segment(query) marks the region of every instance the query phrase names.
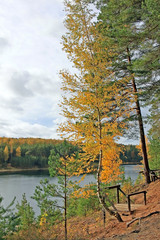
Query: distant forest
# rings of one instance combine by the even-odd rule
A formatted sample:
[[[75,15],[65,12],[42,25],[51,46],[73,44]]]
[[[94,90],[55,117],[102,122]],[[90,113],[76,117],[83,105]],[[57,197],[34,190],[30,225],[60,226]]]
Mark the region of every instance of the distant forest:
[[[29,138],[12,138],[0,137],[0,168],[5,168],[10,166],[16,168],[21,168],[25,169],[30,168],[47,168],[48,166],[48,158],[50,154],[50,151],[55,148],[53,147],[57,144],[63,142],[60,140],[51,139]],[[123,154],[119,155],[124,164],[127,163],[139,163],[143,159],[142,158],[139,154],[139,152],[135,145],[121,145],[124,150]]]

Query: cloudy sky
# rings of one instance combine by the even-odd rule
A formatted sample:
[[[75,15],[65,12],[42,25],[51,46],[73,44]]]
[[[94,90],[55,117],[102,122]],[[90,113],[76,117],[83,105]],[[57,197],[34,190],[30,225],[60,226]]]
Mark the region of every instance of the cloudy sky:
[[[58,138],[56,131],[58,125],[62,120],[58,104],[60,101],[62,93],[60,89],[61,83],[59,76],[59,71],[64,68],[71,69],[71,64],[62,50],[61,37],[65,32],[65,28],[63,24],[65,16],[63,0],[0,0],[0,137],[28,137],[51,138]],[[130,143],[125,137],[122,143]],[[132,140],[131,143],[137,143]]]
[[[61,37],[65,32],[63,21],[65,16],[63,0],[0,0],[0,136],[11,137],[29,137],[52,138],[57,138],[56,130],[57,124],[61,121],[60,110],[58,106],[61,97],[59,71],[64,68],[70,68],[71,65],[67,59],[66,55],[62,50]]]

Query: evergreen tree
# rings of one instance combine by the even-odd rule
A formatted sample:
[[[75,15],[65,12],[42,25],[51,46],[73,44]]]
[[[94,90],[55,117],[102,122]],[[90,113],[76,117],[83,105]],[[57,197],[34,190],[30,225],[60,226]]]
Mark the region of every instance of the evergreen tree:
[[[62,217],[61,211],[64,211],[65,231],[65,239],[67,240],[67,226],[68,202],[68,198],[73,189],[73,183],[68,179],[72,176],[77,174],[77,170],[80,166],[81,162],[78,156],[78,147],[64,140],[61,144],[56,144],[50,154],[49,159],[49,171],[51,177],[58,176],[58,185],[49,183],[47,179],[40,182],[41,186],[37,186],[33,197],[37,202],[41,210],[41,222],[45,220],[53,224],[55,220]],[[61,199],[62,204],[59,204],[57,199]],[[62,210],[60,211],[56,209]]]
[[[32,207],[31,207],[26,198],[26,196],[24,193],[22,197],[21,203],[18,203],[16,206],[16,207],[18,211],[17,213],[16,213],[19,218],[19,222],[18,225],[19,229],[28,229],[33,223],[35,219],[34,214],[35,214]]]
[[[49,158],[49,171],[51,176],[60,175],[59,179],[59,183],[61,188],[58,192],[59,195],[63,197],[64,201],[64,205],[63,207],[64,211],[65,231],[65,240],[67,240],[67,224],[68,196],[71,190],[71,185],[72,187],[71,181],[69,181],[69,177],[76,175],[80,166],[81,161],[78,158],[78,147],[64,140],[64,142],[55,146],[54,150],[52,150],[50,155]]]
[[[4,238],[6,235],[11,233],[11,232],[16,230],[16,226],[18,223],[18,222],[17,218],[13,212],[13,209],[12,208],[14,204],[15,200],[15,197],[13,200],[6,208],[4,207],[3,207],[2,203],[3,199],[4,198],[0,197],[0,239],[4,239]]]
[[[61,197],[58,186],[55,184],[49,183],[49,180],[47,179],[40,181],[40,185],[36,186],[36,188],[33,196],[32,197],[37,203],[37,205],[40,209],[40,214],[38,217],[40,224],[40,225],[44,225],[47,222],[49,226],[54,224],[57,219],[61,220],[60,219],[62,218],[61,209],[61,206],[59,206],[56,199],[54,198],[60,198]],[[59,208],[60,208],[60,210],[58,209]]]
[[[104,43],[106,49],[112,48],[118,54],[114,58],[112,64],[112,68],[116,75],[117,79],[120,79],[125,76],[130,76],[130,81],[127,86],[128,87],[132,86],[132,91],[135,97],[135,108],[136,114],[133,115],[133,118],[138,120],[141,143],[143,155],[144,165],[144,170],[147,184],[150,182],[149,167],[146,146],[144,128],[144,124],[142,118],[140,103],[142,87],[140,80],[140,78],[145,77],[141,70],[136,68],[138,62],[140,58],[142,59],[143,55],[142,44],[145,38],[145,33],[142,26],[144,22],[142,21],[143,17],[143,1],[139,0],[119,0],[121,1],[113,0],[109,0],[107,1],[101,1],[101,12],[99,16],[101,26],[100,30],[103,34],[106,40]]]

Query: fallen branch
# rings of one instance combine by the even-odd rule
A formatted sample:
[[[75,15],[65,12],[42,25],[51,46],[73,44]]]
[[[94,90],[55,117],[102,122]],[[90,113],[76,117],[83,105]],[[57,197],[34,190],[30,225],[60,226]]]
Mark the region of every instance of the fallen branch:
[[[128,223],[127,222],[127,227],[128,227],[134,222],[138,220],[139,220],[139,222],[140,224],[140,220],[141,220],[150,216],[154,214],[160,214],[160,211],[154,211],[156,212],[151,212],[151,213],[145,216],[138,218],[133,219],[133,220]]]

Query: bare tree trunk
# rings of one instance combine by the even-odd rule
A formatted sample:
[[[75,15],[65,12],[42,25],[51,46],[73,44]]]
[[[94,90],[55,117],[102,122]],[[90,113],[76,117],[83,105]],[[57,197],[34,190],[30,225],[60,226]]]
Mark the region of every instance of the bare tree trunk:
[[[100,184],[101,180],[100,182],[100,176],[102,165],[102,150],[101,148],[99,155],[99,162],[97,172],[97,193],[100,204],[101,203],[105,210],[109,212],[109,214],[115,217],[116,217],[119,222],[123,222],[123,221],[120,215],[114,205],[108,198],[106,195],[105,197],[109,202],[112,206],[114,210],[113,212],[111,209],[109,209],[101,192]],[[99,120],[98,118],[99,126],[99,132],[100,140],[102,139],[101,128],[101,123],[99,109],[98,112],[98,116]]]
[[[110,202],[112,206],[115,211],[113,211],[110,209],[108,207],[105,202],[105,200],[102,195],[101,192],[100,184],[100,180],[101,164],[102,160],[101,155],[102,157],[102,151],[100,151],[99,158],[99,164],[97,172],[97,192],[99,201],[102,205],[106,211],[108,211],[109,214],[115,217],[116,217],[119,222],[123,222],[123,221],[120,215],[114,205],[108,198],[106,195],[106,199],[109,200],[109,202]]]
[[[135,105],[136,103],[136,111],[138,118],[139,127],[140,133],[140,137],[142,149],[143,158],[144,164],[144,168],[145,180],[147,184],[150,183],[150,175],[149,171],[150,172],[148,160],[146,145],[145,136],[144,130],[142,117],[141,110],[139,102],[138,95],[137,95],[138,93],[136,85],[134,75],[132,78],[132,83],[133,91],[136,96]],[[130,66],[132,64],[130,54],[129,48],[127,46],[127,50],[128,62]]]

